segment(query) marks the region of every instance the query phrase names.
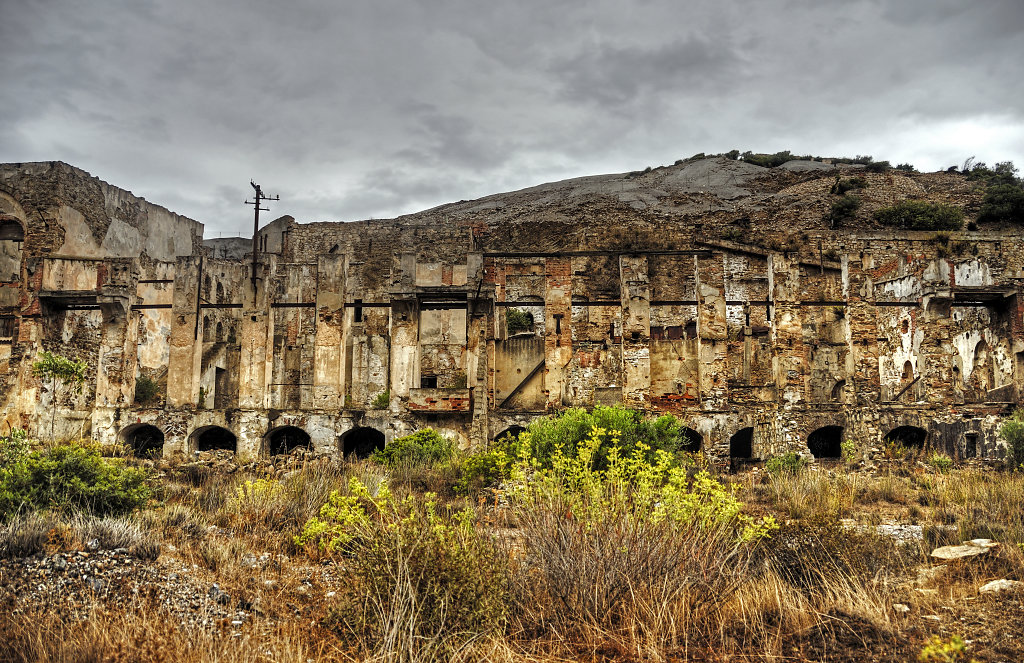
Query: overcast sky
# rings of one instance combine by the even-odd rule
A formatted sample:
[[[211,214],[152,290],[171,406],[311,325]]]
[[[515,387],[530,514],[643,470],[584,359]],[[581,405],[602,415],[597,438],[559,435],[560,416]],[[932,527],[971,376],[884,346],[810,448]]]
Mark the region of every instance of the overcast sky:
[[[699,152],[784,150],[830,156],[867,154],[931,171],[961,163],[969,156],[991,163],[1010,159],[1024,168],[1024,2],[1020,0],[789,0],[482,1],[467,0],[0,0],[1,162],[62,160],[207,225],[207,235],[251,234],[250,179],[282,197],[263,220],[289,213],[302,222],[381,218],[563,178],[665,165]]]

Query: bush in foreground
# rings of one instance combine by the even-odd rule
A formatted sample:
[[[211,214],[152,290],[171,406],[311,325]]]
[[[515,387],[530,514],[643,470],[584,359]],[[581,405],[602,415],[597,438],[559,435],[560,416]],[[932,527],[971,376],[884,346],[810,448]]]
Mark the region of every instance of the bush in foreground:
[[[142,469],[127,467],[121,459],[101,457],[98,444],[71,443],[29,453],[13,464],[0,468],[0,518],[5,520],[23,508],[82,511],[98,516],[126,514],[143,505],[151,495],[146,472]]]
[[[326,553],[345,556],[344,565],[339,567],[350,581],[337,606],[332,611],[329,623],[338,631],[363,643],[366,648],[384,654],[395,648],[422,653],[424,647],[434,652],[452,651],[468,639],[499,628],[508,606],[505,567],[492,542],[477,532],[471,509],[452,512],[437,504],[433,495],[398,500],[383,486],[373,495],[361,481],[352,477],[347,494],[335,490],[317,517],[310,519],[294,542],[300,546],[315,546]]]
[[[428,427],[409,435],[398,438],[382,449],[375,450],[372,456],[373,460],[392,469],[404,465],[428,465],[451,460],[455,453],[454,443]]]

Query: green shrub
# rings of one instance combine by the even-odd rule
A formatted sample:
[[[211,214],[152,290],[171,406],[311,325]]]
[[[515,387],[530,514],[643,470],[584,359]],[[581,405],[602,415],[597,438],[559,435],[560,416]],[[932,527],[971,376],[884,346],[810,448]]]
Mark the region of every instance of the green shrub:
[[[849,194],[845,194],[831,204],[829,219],[832,224],[838,223],[852,218],[862,203],[859,197]]]
[[[387,409],[390,404],[390,390],[385,390],[377,395],[372,404],[373,409]]]
[[[295,542],[299,546],[316,545],[320,550],[345,556],[345,563],[337,568],[347,577],[337,605],[331,609],[326,624],[348,637],[354,637],[370,650],[385,646],[385,639],[397,632],[409,636],[409,645],[449,638],[450,646],[500,627],[508,607],[507,572],[491,540],[476,532],[472,510],[452,512],[435,503],[433,495],[396,500],[386,487],[380,487],[376,495],[353,476],[347,494],[334,490],[318,516],[309,520]]]
[[[394,468],[405,465],[428,465],[448,461],[453,457],[455,450],[453,442],[447,439],[429,427],[396,439],[382,449],[375,450],[372,456],[373,460],[390,468]]]
[[[841,179],[837,176],[836,180],[829,193],[841,195],[853,190],[866,188],[868,184],[867,180],[863,177],[858,176],[853,178]]]
[[[128,513],[145,503],[150,496],[150,489],[146,482],[147,473],[141,469],[125,467],[122,460],[102,458],[98,445],[73,443],[30,453],[21,461],[9,467],[0,468],[0,517],[6,519],[25,505],[38,509],[79,510],[102,516]]]
[[[957,230],[962,227],[964,215],[962,209],[951,205],[922,201],[904,200],[888,208],[883,208],[875,212],[875,219],[886,225],[899,227],[910,230]]]
[[[895,166],[895,169],[900,171],[907,172],[916,172],[916,168],[912,164],[906,163],[902,163]]]
[[[21,461],[28,455],[31,444],[25,430],[18,428],[13,428],[8,436],[4,437],[0,437],[0,468],[10,467]]]
[[[455,486],[455,492],[462,495],[471,495],[477,493],[483,489],[496,483],[508,475],[512,460],[509,455],[507,445],[496,445],[491,448],[471,453],[462,458],[459,467],[459,478]]]
[[[571,408],[559,414],[535,420],[528,428],[528,435],[522,435],[516,440],[512,455],[519,455],[518,447],[527,446],[529,455],[539,460],[545,467],[549,466],[550,460],[558,448],[568,454],[573,454],[579,445],[590,438],[591,432],[595,429],[614,431],[615,435],[605,436],[593,459],[596,469],[606,469],[611,449],[623,457],[632,457],[636,449],[643,445],[647,462],[655,462],[658,451],[666,451],[674,460],[678,460],[684,445],[682,423],[672,415],[665,415],[653,420],[647,419],[638,411],[621,407],[596,406],[590,411],[579,408]]]
[[[156,400],[159,393],[159,386],[157,382],[147,376],[143,375],[136,380],[136,384],[134,402],[140,405],[147,405],[152,403]]]
[[[807,459],[801,455],[795,452],[788,452],[779,456],[774,456],[768,459],[765,464],[765,470],[770,474],[774,476],[778,476],[783,474],[796,475],[807,465]]]
[[[534,326],[534,321],[532,315],[528,312],[515,308],[509,308],[506,312],[506,326],[508,335],[514,335],[523,332],[533,331]]]
[[[961,636],[954,634],[947,640],[938,635],[933,635],[922,648],[918,655],[917,660],[921,663],[968,663],[967,645]]]
[[[889,161],[884,160],[882,161],[873,161],[865,165],[865,169],[867,172],[878,173],[885,173],[892,169],[892,167]]]
[[[1013,469],[1024,467],[1024,409],[1017,409],[1013,415],[1002,424],[999,430],[999,434],[1007,443],[1006,461]]]
[[[752,544],[763,539],[777,527],[772,516],[756,519],[745,514],[734,488],[727,488],[702,470],[691,478],[664,450],[655,452],[638,443],[630,455],[619,455],[611,432],[597,427],[575,449],[556,448],[546,460],[524,454],[513,467],[509,497],[510,509],[518,526],[517,548],[521,546],[521,565],[514,569],[513,580],[523,606],[543,622],[555,622],[561,630],[573,630],[583,623],[627,630],[640,624],[627,623],[655,601],[661,610],[685,609],[697,615],[707,606],[726,599],[744,573]],[[597,469],[596,456],[603,449],[610,449],[604,469]],[[649,451],[655,454],[654,463],[648,460]]]
[[[940,473],[946,473],[952,468],[953,460],[948,455],[939,452],[935,452],[928,458],[928,464]]]
[[[978,217],[978,222],[1006,222],[1020,224],[1024,224],[1024,187],[1018,184],[1000,184],[987,189]]]

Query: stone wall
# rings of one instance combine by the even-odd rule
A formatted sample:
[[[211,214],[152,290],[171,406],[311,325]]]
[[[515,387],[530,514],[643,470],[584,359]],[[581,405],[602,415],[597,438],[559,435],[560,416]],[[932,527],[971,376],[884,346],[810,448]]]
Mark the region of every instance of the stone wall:
[[[898,232],[874,226],[869,212],[910,195],[975,208],[980,195],[964,178],[950,173],[869,175],[862,219],[834,230],[824,222],[836,169],[821,163],[802,172],[707,161],[645,173],[574,180],[452,205],[392,220],[302,224],[285,215],[260,230],[255,274],[248,239],[210,240],[201,246],[201,226],[61,163],[0,165],[0,266],[11,263],[0,310],[9,337],[0,332],[0,400],[5,421],[43,435],[54,398],[30,373],[31,362],[44,348],[86,360],[91,380],[83,393],[56,403],[59,435],[90,434],[105,442],[162,434],[164,454],[190,453],[205,445],[228,444],[243,456],[265,455],[285,431],[300,431],[317,450],[342,453],[352,434],[388,441],[429,425],[465,445],[485,444],[503,431],[564,408],[619,403],[651,413],[673,412],[701,436],[703,449],[721,463],[794,451],[828,457],[842,440],[869,457],[893,430],[907,444],[923,433],[932,447],[960,457],[1001,455],[996,428],[1024,394],[1024,323],[1019,302],[1024,276],[1024,238],[1016,227],[948,233]],[[513,308],[533,317],[533,326],[510,335],[506,319]],[[134,390],[142,377],[160,387],[155,399],[139,403]],[[24,232],[23,240],[6,239],[5,223]]]

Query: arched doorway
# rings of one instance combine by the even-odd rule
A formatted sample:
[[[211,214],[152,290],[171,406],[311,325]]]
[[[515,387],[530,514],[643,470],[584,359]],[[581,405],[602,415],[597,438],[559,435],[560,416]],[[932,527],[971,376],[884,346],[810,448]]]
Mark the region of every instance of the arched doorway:
[[[157,458],[162,456],[165,435],[159,428],[153,425],[140,423],[131,425],[122,430],[119,436],[122,442],[131,448],[135,457],[142,458]]]
[[[680,437],[681,439],[680,450],[690,453],[697,453],[701,450],[703,439],[701,435],[695,430],[691,428],[684,427],[681,432]]]
[[[374,451],[385,449],[385,434],[371,427],[359,427],[349,431],[342,436],[341,441],[342,452],[344,457],[352,455],[360,459],[369,457]]]
[[[237,449],[237,438],[232,432],[225,428],[218,426],[205,426],[194,431],[190,437],[191,443],[191,447],[198,451],[228,450],[234,453]]]
[[[807,442],[809,450],[815,458],[828,459],[839,459],[842,455],[842,441],[844,428],[841,426],[826,426],[813,431],[808,437]]]
[[[512,425],[494,437],[494,442],[500,442],[504,440],[509,441],[509,438],[516,439],[521,433],[526,432],[527,429],[518,425]]]
[[[273,456],[290,453],[298,448],[304,448],[309,449],[311,446],[311,439],[308,433],[300,428],[293,426],[283,426],[270,431],[266,436],[266,442],[269,455]]]
[[[20,282],[22,255],[22,247],[24,239],[24,231],[22,226],[16,218],[0,213],[0,281],[9,282]],[[14,290],[15,295],[18,290]]]
[[[928,437],[928,432],[923,428],[912,426],[900,426],[893,429],[885,436],[884,441],[887,443],[897,443],[909,449],[923,449]]]
[[[730,439],[729,447],[730,451],[730,457],[734,459],[751,459],[753,455],[752,451],[753,427],[749,427],[738,430]]]

